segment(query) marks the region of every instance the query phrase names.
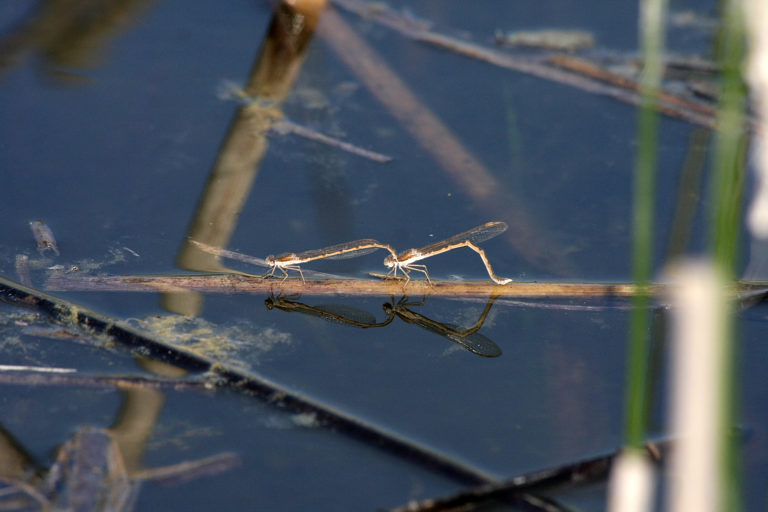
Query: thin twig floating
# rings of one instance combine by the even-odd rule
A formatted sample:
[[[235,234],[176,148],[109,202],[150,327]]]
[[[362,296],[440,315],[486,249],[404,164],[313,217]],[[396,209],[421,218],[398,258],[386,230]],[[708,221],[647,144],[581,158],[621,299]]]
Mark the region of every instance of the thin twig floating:
[[[271,130],[277,133],[282,134],[290,133],[318,142],[322,143],[371,160],[380,163],[386,163],[394,160],[391,156],[365,149],[358,146],[305,127],[284,119],[273,122]]]
[[[86,375],[61,372],[53,373],[49,372],[29,371],[0,372],[0,384],[5,385],[70,387],[116,389],[171,389],[177,391],[184,391],[191,390],[204,392],[215,388],[217,384],[215,379],[200,378],[190,379],[170,379],[129,375],[118,376],[112,375]],[[72,369],[72,373],[78,370]]]
[[[73,373],[78,371],[71,368],[49,367],[26,366],[22,365],[0,365],[0,372],[15,371],[22,371],[44,373]]]
[[[263,98],[255,98],[234,83],[226,82],[221,85],[219,96],[223,99],[235,99],[247,106],[257,106],[275,120],[270,123],[269,130],[280,135],[292,134],[336,148],[371,160],[380,163],[386,163],[394,159],[390,156],[365,149],[353,144],[325,134],[285,119],[282,113]]]
[[[415,262],[462,247],[468,247],[479,254],[491,279],[496,283],[504,285],[513,281],[508,278],[500,278],[495,275],[486,255],[476,244],[494,237],[506,231],[508,225],[503,222],[489,222],[444,240],[434,243],[418,249],[412,249],[396,254],[392,254],[385,259],[385,264],[396,277],[400,269],[409,281],[409,271],[415,270],[424,273],[428,282],[431,282],[425,265],[415,264]]]
[[[621,87],[628,90],[638,92],[641,86],[636,81],[611,71],[585,59],[568,55],[555,55],[547,59],[549,63],[560,68],[567,69],[589,77]],[[661,104],[658,109],[663,113],[675,116],[674,112],[670,111],[664,104],[675,105],[685,109],[714,119],[717,110],[709,105],[665,92],[660,90],[657,95],[657,99]]]
[[[226,452],[205,458],[178,463],[168,466],[141,470],[131,473],[131,478],[138,480],[152,480],[164,485],[176,485],[205,476],[211,476],[233,468],[237,466],[242,462],[236,454]]]

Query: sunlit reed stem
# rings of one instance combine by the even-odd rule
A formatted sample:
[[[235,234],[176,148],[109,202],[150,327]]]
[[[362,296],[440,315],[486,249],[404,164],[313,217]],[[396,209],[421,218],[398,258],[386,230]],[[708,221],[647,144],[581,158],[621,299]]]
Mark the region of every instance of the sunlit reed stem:
[[[724,1],[723,30],[718,43],[718,59],[722,74],[719,109],[717,115],[717,127],[713,163],[712,188],[713,197],[712,224],[713,255],[724,276],[729,279],[734,276],[736,259],[738,255],[738,239],[744,169],[744,155],[746,135],[744,128],[744,117],[745,89],[741,74],[744,51],[744,33],[739,0]]]
[[[740,0],[724,0],[723,5],[723,29],[718,42],[718,61],[722,71],[720,103],[718,112],[712,178],[713,207],[712,214],[712,251],[717,269],[728,282],[734,278],[738,251],[739,229],[744,171],[745,135],[744,125],[745,89],[741,75],[744,51],[744,28]],[[742,510],[739,489],[740,476],[738,454],[734,436],[729,435],[737,414],[736,407],[736,348],[731,315],[725,315],[720,334],[719,366],[718,371],[710,377],[718,382],[718,412],[717,427],[719,455],[720,496],[719,509],[731,511]],[[729,312],[731,306],[722,298],[720,306],[724,312]]]

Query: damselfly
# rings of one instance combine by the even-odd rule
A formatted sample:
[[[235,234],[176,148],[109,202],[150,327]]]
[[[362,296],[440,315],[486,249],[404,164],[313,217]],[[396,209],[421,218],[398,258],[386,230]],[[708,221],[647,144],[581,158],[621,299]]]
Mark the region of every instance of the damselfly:
[[[265,258],[265,262],[270,266],[270,270],[265,275],[272,276],[278,268],[287,278],[289,270],[298,271],[304,281],[304,276],[299,265],[311,261],[323,259],[345,259],[364,255],[372,252],[378,249],[387,249],[390,253],[390,257],[397,257],[396,252],[388,245],[377,241],[373,239],[362,239],[343,243],[319,249],[311,250],[299,253],[287,253],[276,256],[270,255]]]
[[[498,284],[507,284],[513,280],[496,276],[484,251],[480,248],[476,244],[497,236],[507,230],[507,224],[503,222],[489,222],[444,240],[416,249],[410,249],[398,254],[391,254],[385,258],[384,264],[389,268],[391,273],[396,277],[398,270],[402,271],[406,278],[410,279],[409,271],[415,270],[423,273],[429,282],[429,275],[424,264],[414,264],[418,261],[462,247],[467,247],[479,254],[491,279]]]

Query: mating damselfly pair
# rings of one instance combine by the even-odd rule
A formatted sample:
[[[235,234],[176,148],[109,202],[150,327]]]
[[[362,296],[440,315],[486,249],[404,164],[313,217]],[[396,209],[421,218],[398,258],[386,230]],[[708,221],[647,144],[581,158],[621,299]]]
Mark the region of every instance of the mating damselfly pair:
[[[477,244],[497,236],[507,230],[507,223],[495,221],[486,223],[443,240],[418,248],[413,248],[398,253],[393,247],[373,239],[363,239],[346,242],[327,247],[296,253],[285,253],[277,256],[269,255],[263,260],[241,255],[192,240],[194,244],[207,252],[220,256],[234,258],[269,267],[265,276],[272,276],[279,269],[286,279],[289,270],[298,272],[303,280],[304,275],[300,265],[311,261],[327,259],[343,259],[361,256],[382,248],[390,253],[384,260],[384,264],[389,270],[389,274],[396,278],[399,270],[410,281],[410,271],[420,271],[430,281],[426,266],[416,262],[462,247],[466,247],[474,251],[480,256],[491,279],[498,284],[507,284],[513,280],[508,278],[500,278],[495,274],[485,253]]]

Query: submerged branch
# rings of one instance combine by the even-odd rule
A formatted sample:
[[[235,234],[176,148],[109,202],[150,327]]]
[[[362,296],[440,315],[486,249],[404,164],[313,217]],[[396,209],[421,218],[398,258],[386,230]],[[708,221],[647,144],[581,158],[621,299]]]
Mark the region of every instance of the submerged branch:
[[[494,502],[523,504],[534,510],[567,510],[543,497],[543,493],[552,488],[585,483],[606,477],[613,461],[620,452],[615,452],[569,463],[564,465],[517,476],[496,484],[490,484],[467,489],[451,495],[419,501],[413,501],[401,507],[392,508],[387,512],[429,512],[453,510],[469,510]],[[660,442],[647,442],[645,448],[654,460],[658,460],[671,443],[667,440]],[[542,493],[541,497],[533,493]]]

